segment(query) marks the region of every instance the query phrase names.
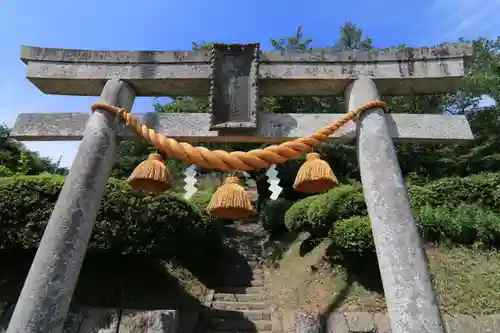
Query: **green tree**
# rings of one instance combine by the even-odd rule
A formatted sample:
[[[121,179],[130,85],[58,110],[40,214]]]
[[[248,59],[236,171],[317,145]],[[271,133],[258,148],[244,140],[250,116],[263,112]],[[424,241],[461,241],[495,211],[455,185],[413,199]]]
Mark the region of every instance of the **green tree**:
[[[439,178],[443,175],[464,174],[474,173],[490,169],[495,171],[500,165],[495,150],[499,143],[497,129],[499,124],[497,107],[481,108],[479,103],[483,95],[487,95],[498,101],[500,94],[500,39],[488,40],[483,38],[473,41],[474,54],[466,66],[466,76],[459,92],[447,94],[415,95],[405,96],[382,96],[393,113],[434,113],[467,114],[477,139],[473,143],[462,145],[436,145],[398,144],[397,148],[403,173],[415,181],[422,181]],[[321,97],[290,97],[277,96],[262,98],[262,111],[281,113],[339,113],[345,110],[343,96]],[[341,179],[359,178],[355,149],[351,145],[321,145],[318,149],[332,165]],[[340,28],[337,40],[331,44],[333,49],[352,50],[374,50],[372,40],[358,27],[351,22],[347,22]],[[275,50],[280,52],[295,51],[307,51],[313,49],[313,39],[305,36],[301,24],[292,35],[278,38],[271,38],[271,44]],[[188,97],[176,97],[169,104],[155,106],[157,112],[182,112],[207,111],[203,99]],[[282,170],[281,177],[292,177],[301,162],[292,161],[281,166]],[[193,42],[193,50],[203,51],[209,49],[213,43],[204,41],[200,43]],[[226,144],[223,148],[227,150],[242,148],[238,145]],[[258,176],[264,171],[258,169],[253,175],[265,181],[265,177]],[[402,50],[407,46],[403,44],[393,47]]]
[[[354,24],[349,21],[342,26],[340,28],[339,36],[337,41],[334,45],[335,48],[343,50],[360,50],[367,51],[373,49],[371,38],[367,37],[363,38],[363,31]]]
[[[6,125],[0,123],[0,177],[4,176],[21,175],[35,175],[46,172],[63,174],[68,170],[59,167],[58,163],[55,163],[50,159],[46,157],[42,157],[36,152],[30,151],[21,143],[9,137],[10,131]]]

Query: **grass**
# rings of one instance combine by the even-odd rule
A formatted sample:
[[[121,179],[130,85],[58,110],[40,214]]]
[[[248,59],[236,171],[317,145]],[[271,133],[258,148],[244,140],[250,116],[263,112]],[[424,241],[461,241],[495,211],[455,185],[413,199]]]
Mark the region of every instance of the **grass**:
[[[321,312],[342,311],[368,311],[375,312],[384,311],[386,307],[385,301],[380,289],[367,287],[366,280],[374,280],[378,272],[366,274],[363,279],[349,278],[341,267],[329,265],[323,258],[329,242],[323,242],[305,256],[300,256],[300,241],[295,241],[273,267],[268,268],[269,282],[267,292],[270,301],[283,312],[295,311],[301,309]],[[461,247],[429,246],[427,252],[436,290],[438,294],[442,311],[454,314],[458,313],[476,315],[500,313],[500,300],[496,295],[500,294],[500,280],[497,275],[500,270],[500,253],[493,251],[481,251],[476,249]]]

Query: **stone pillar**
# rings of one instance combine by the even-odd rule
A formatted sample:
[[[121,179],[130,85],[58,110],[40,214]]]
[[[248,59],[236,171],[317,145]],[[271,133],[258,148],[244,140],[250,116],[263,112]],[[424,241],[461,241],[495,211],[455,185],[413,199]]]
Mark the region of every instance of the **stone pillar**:
[[[419,236],[415,219],[413,215],[392,139],[389,133],[383,109],[372,109],[364,112],[359,119],[357,129],[357,150],[363,189],[371,224],[388,311],[392,333],[444,333],[445,331],[438,306],[436,293],[433,288],[426,255]],[[346,91],[346,102],[348,109],[354,109],[370,101],[379,100],[378,92],[373,81],[367,77],[361,77],[350,84]]]
[[[7,329],[7,333],[60,333],[66,317],[79,275],[105,187],[113,164],[116,151],[118,124],[114,115],[102,110],[96,110],[88,122],[84,136],[46,228]],[[123,81],[113,79],[106,82],[99,102],[131,109],[136,93]]]

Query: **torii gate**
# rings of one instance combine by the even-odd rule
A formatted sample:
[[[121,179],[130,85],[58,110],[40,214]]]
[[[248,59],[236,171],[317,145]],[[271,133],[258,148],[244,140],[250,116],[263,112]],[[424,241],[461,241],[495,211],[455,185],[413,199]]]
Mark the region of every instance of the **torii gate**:
[[[50,94],[100,96],[100,102],[131,110],[135,96],[210,95],[211,114],[201,113],[158,114],[148,113],[137,115],[152,128],[173,138],[191,142],[281,142],[306,135],[342,115],[322,114],[258,114],[258,96],[345,95],[348,109],[354,109],[383,95],[426,94],[452,92],[458,88],[464,73],[464,59],[472,54],[472,46],[465,44],[369,52],[322,49],[300,52],[259,52],[259,44],[215,44],[212,50],[192,51],[93,51],[28,47],[21,47],[21,59],[27,64],[27,78],[43,92]],[[465,116],[456,115],[406,114],[385,114],[382,109],[372,109],[363,113],[356,122],[349,123],[331,136],[331,142],[351,142],[356,139],[362,181],[376,248],[392,331],[396,333],[445,333],[425,254],[422,247],[397,158],[393,141],[457,143],[474,139]],[[19,115],[11,132],[12,137],[21,141],[82,140],[27,277],[7,331],[11,333],[60,332],[67,314],[105,186],[113,165],[118,139],[134,139],[135,134],[117,122],[114,115],[102,109],[91,113],[25,113]]]

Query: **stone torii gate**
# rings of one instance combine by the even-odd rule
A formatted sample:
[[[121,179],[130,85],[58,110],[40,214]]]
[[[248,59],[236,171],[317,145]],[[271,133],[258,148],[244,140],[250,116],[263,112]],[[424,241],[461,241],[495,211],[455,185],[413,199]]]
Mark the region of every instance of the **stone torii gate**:
[[[342,115],[322,114],[281,114],[257,113],[259,96],[345,95],[348,109],[354,109],[383,95],[425,94],[451,92],[458,88],[464,73],[464,58],[471,56],[471,46],[462,44],[425,48],[411,48],[370,52],[321,49],[304,52],[259,52],[259,44],[215,44],[212,50],[192,51],[93,51],[28,47],[21,47],[21,59],[27,64],[27,78],[43,92],[48,94],[101,96],[99,102],[131,110],[135,96],[184,96],[209,95],[211,113],[136,114],[141,120],[157,131],[178,140],[193,142],[280,142],[307,135]],[[331,142],[356,142],[363,187],[372,227],[392,332],[397,333],[445,333],[429,271],[426,256],[421,244],[398,162],[393,141],[457,143],[474,139],[465,116],[418,114],[385,114],[382,109],[372,109],[363,113],[356,122],[349,122],[330,138]],[[19,115],[11,132],[12,137],[22,141],[82,140],[27,277],[8,328],[7,333],[60,332],[70,304],[105,186],[110,173],[119,139],[137,139],[136,135],[115,119],[115,115],[102,110],[91,113],[25,113]]]

